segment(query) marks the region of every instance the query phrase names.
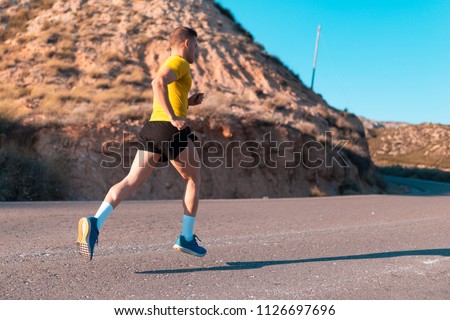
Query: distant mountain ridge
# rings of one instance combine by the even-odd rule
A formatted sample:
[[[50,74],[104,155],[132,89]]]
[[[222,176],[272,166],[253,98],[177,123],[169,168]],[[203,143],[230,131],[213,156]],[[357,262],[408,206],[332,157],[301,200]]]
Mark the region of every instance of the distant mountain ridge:
[[[445,171],[450,171],[450,126],[430,123],[424,123],[417,125],[407,125],[403,124],[398,126],[376,128],[368,129],[368,135],[369,147],[371,151],[371,156],[375,163],[380,166],[401,166],[417,168],[439,169]]]
[[[366,130],[371,129],[385,128],[389,128],[400,127],[410,125],[410,124],[405,122],[385,121],[378,121],[370,119],[360,116],[358,116],[358,117],[364,126]]]

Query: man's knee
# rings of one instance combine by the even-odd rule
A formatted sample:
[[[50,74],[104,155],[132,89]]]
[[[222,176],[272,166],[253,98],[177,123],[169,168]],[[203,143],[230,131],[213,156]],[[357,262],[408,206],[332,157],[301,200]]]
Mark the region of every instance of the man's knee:
[[[183,180],[187,183],[191,183],[196,185],[200,185],[200,181],[201,182],[199,171],[198,173],[192,174],[191,175],[185,174],[182,175]]]
[[[200,175],[198,174],[193,177],[192,178],[192,182],[197,185],[200,185],[201,182]]]

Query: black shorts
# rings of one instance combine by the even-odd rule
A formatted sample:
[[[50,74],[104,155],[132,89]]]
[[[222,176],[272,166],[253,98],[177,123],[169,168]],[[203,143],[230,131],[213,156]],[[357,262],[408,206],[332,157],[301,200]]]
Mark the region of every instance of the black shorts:
[[[188,146],[188,139],[190,139],[194,142],[198,139],[193,132],[192,134],[190,127],[186,127],[180,131],[169,122],[163,121],[147,121],[140,131],[138,137],[138,149],[143,150],[162,155],[159,162],[165,162],[169,159],[172,160],[176,159],[181,152]]]

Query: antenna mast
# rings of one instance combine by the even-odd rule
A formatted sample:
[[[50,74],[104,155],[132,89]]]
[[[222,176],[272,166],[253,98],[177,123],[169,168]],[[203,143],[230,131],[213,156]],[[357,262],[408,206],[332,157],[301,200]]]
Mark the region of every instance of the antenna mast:
[[[313,89],[315,74],[316,64],[318,52],[319,41],[320,37],[321,26],[319,24],[318,26],[317,35],[315,49],[314,59],[313,64],[313,68],[311,84],[311,89]]]

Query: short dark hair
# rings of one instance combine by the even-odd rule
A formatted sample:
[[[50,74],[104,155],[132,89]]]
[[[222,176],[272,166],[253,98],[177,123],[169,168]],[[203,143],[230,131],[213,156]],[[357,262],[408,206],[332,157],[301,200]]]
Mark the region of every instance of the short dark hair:
[[[173,47],[183,42],[188,39],[197,38],[198,36],[196,31],[190,28],[186,27],[179,27],[175,29],[174,29],[169,36],[169,38],[170,46]]]

